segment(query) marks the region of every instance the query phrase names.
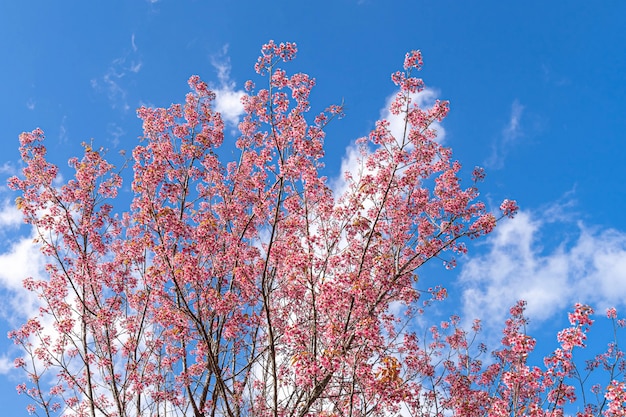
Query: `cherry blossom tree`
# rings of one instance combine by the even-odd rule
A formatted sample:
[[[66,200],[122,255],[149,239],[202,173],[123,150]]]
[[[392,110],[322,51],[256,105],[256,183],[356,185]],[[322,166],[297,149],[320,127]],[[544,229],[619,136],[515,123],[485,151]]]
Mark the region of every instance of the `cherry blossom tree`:
[[[16,204],[36,231],[38,244],[49,261],[44,280],[25,279],[24,286],[39,296],[41,311],[9,335],[25,352],[15,363],[29,376],[17,389],[34,400],[28,411],[49,416],[226,416],[230,417],[383,416],[402,413],[408,416],[557,416],[575,395],[569,381],[578,375],[570,352],[583,344],[591,309],[578,305],[572,316],[572,327],[558,334],[562,347],[546,359],[545,368],[530,368],[526,361],[536,342],[525,334],[522,303],[512,310],[501,349],[481,360],[484,347],[472,348],[473,331],[461,329],[458,317],[432,328],[430,336],[419,334],[414,323],[432,301],[446,297],[445,287],[421,288],[416,270],[435,257],[454,267],[454,255],[467,252],[463,240],[489,234],[500,218],[513,216],[517,209],[514,201],[504,200],[498,218],[479,201],[476,183],[484,177],[482,169],[474,169],[473,182],[464,189],[459,176],[460,165],[438,141],[432,125],[447,116],[448,102],[438,101],[428,108],[419,108],[414,98],[425,86],[415,74],[423,64],[419,51],[406,54],[404,69],[391,75],[399,91],[389,110],[404,121],[403,135],[392,135],[389,120],[379,120],[369,136],[360,140],[361,167],[345,174],[345,187],[338,193],[322,175],[325,129],[331,120],[342,116],[342,106],[331,106],[317,116],[310,116],[309,94],[316,82],[304,73],[289,75],[279,66],[295,57],[296,44],[266,43],[254,68],[266,83],[260,90],[249,80],[242,100],[245,110],[234,154],[223,150],[224,122],[212,106],[216,95],[195,75],[184,103],[165,108],[139,108],[144,134],[132,153],[133,176],[129,209],[116,214],[128,196],[122,189],[122,174],[105,159],[106,152],[85,144],[83,157],[68,161],[76,175],[62,186],[57,183],[58,168],[47,160],[42,130],[20,135],[23,176],[11,178],[9,185],[22,193]],[[626,392],[621,351],[615,343],[593,366],[609,370],[611,381],[600,390],[595,405],[585,400],[582,415],[622,415]],[[608,317],[619,323],[613,310]]]

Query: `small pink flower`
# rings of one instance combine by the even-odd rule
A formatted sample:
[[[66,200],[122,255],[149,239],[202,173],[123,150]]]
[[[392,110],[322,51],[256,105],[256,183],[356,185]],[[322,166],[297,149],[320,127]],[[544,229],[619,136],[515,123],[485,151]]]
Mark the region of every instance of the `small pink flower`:
[[[422,56],[421,51],[417,50],[414,50],[409,53],[406,54],[404,64],[404,69],[407,70],[414,68],[420,69],[423,64]]]
[[[617,312],[615,307],[610,307],[612,308],[608,308],[606,314],[608,319],[613,319],[617,318]]]
[[[485,170],[481,167],[476,166],[473,171],[472,173],[472,177],[474,182],[479,182],[483,181],[486,175]]]
[[[500,206],[500,209],[504,215],[512,219],[519,209],[515,200],[513,200],[505,199]]]

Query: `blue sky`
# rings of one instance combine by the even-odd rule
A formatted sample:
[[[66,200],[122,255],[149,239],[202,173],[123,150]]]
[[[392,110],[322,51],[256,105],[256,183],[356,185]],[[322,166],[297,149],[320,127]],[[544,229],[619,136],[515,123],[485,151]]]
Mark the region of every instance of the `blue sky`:
[[[310,2],[268,1],[119,0],[82,2],[32,0],[0,3],[0,183],[19,171],[18,133],[40,127],[46,132],[50,158],[65,170],[67,158],[80,152],[80,142],[91,140],[109,149],[112,156],[122,149],[131,150],[142,130],[134,110],[140,105],[164,106],[184,100],[189,75],[198,74],[218,92],[219,103],[233,130],[238,117],[237,96],[247,79],[254,77],[253,66],[262,44],[269,40],[297,42],[300,54],[286,70],[306,72],[318,81],[311,100],[315,111],[344,100],[346,117],[329,127],[327,139],[327,176],[337,179],[352,143],[371,129],[394,90],[388,74],[401,68],[405,52],[420,48],[426,61],[421,75],[429,88],[425,100],[440,98],[450,100],[451,113],[441,125],[442,139],[464,166],[467,177],[475,165],[485,166],[488,175],[481,188],[483,197],[494,209],[503,198],[516,198],[522,208],[519,217],[500,225],[490,238],[471,243],[469,254],[452,273],[436,265],[425,270],[427,280],[446,282],[451,299],[434,310],[439,313],[455,312],[471,318],[481,316],[494,337],[508,307],[519,298],[527,298],[533,328],[538,337],[555,338],[549,333],[564,324],[565,312],[576,301],[591,303],[601,311],[609,305],[626,308],[626,195],[623,183],[626,171],[626,3],[621,1],[501,2],[343,0]],[[40,259],[12,203],[16,195],[0,184],[0,296],[0,334],[22,322],[30,301],[19,288],[24,277],[39,274]],[[8,340],[0,340],[0,395],[6,415],[24,415],[25,400],[16,395],[14,387],[19,376],[11,367],[16,351]]]

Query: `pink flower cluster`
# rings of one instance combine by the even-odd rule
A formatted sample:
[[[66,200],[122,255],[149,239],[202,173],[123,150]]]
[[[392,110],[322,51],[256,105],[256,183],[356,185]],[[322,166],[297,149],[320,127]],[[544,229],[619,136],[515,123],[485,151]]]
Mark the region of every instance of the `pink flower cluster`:
[[[339,193],[322,174],[327,123],[343,115],[343,106],[333,105],[318,115],[309,115],[314,79],[303,73],[290,74],[279,66],[295,57],[296,44],[268,42],[255,66],[263,81],[246,83],[245,111],[234,150],[224,151],[225,126],[214,105],[215,95],[197,75],[189,79],[190,90],[183,103],[164,108],[138,108],[143,124],[143,139],[132,151],[132,201],[125,211],[117,194],[123,180],[101,150],[84,143],[83,157],[69,160],[75,175],[61,187],[56,184],[58,168],[47,161],[42,130],[20,135],[23,174],[8,183],[22,194],[15,203],[37,233],[37,241],[49,261],[45,280],[26,279],[23,285],[42,300],[41,312],[9,335],[25,352],[14,364],[27,374],[28,381],[18,385],[18,392],[29,396],[43,414],[127,416],[131,415],[292,416],[385,416],[407,410],[418,416],[557,416],[579,395],[571,381],[577,377],[573,354],[584,346],[593,311],[579,304],[570,317],[572,325],[558,334],[560,346],[541,367],[528,364],[537,342],[525,332],[524,303],[513,306],[500,348],[483,364],[484,345],[473,349],[473,338],[481,328],[477,321],[468,332],[456,316],[436,327],[422,341],[412,327],[428,306],[449,296],[445,286],[424,287],[416,271],[429,260],[442,258],[449,269],[457,265],[453,255],[467,252],[463,240],[489,234],[499,221],[478,198],[477,183],[485,178],[484,170],[476,168],[471,186],[462,187],[461,166],[438,140],[433,124],[448,115],[448,102],[438,101],[429,108],[420,107],[413,97],[425,84],[411,73],[423,65],[418,50],[406,55],[404,69],[391,75],[399,91],[389,110],[405,122],[399,138],[388,120],[380,120],[361,145],[360,168],[348,173]],[[611,417],[623,411],[622,354],[616,342],[590,364],[590,369],[609,369],[610,382],[605,391],[606,404],[583,405]],[[511,217],[519,210],[515,201],[505,200],[500,207],[504,217]],[[606,314],[619,327],[616,310]]]

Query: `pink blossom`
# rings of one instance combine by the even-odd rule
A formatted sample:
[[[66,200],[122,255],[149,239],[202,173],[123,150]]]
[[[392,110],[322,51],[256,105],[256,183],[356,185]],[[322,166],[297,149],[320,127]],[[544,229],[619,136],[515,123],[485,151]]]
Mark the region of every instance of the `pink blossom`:
[[[499,344],[489,347],[483,342],[480,321],[454,315],[437,326],[429,326],[429,306],[456,296],[439,281],[422,280],[420,267],[436,258],[450,269],[463,260],[467,239],[482,237],[519,210],[515,201],[505,199],[496,218],[480,199],[478,183],[486,177],[483,169],[475,167],[469,187],[451,150],[438,142],[433,124],[447,117],[449,102],[437,100],[430,108],[420,108],[413,95],[426,85],[411,73],[424,65],[419,50],[405,55],[404,70],[391,74],[398,90],[389,111],[403,117],[405,135],[396,138],[390,120],[379,120],[370,134],[358,141],[359,169],[347,173],[340,191],[335,191],[323,173],[327,125],[343,115],[343,105],[329,105],[319,114],[310,114],[315,79],[304,73],[290,74],[285,63],[295,58],[296,44],[267,42],[255,66],[264,87],[258,90],[248,81],[242,102],[245,111],[235,148],[224,150],[225,124],[215,106],[215,95],[198,76],[192,76],[182,102],[166,108],[140,108],[137,112],[143,123],[143,135],[132,150],[131,201],[125,211],[118,193],[123,180],[102,149],[86,143],[81,156],[70,159],[71,178],[59,186],[56,166],[47,160],[44,135],[39,129],[19,137],[24,172],[8,182],[21,195],[15,202],[27,222],[40,232],[36,239],[48,261],[44,279],[26,279],[23,286],[41,299],[43,307],[9,337],[24,351],[14,362],[26,380],[16,388],[33,399],[28,412],[79,414],[136,415],[138,403],[144,415],[181,414],[280,416],[387,416],[403,412],[423,416],[563,416],[575,409],[581,415],[625,416],[624,355],[618,342],[623,322],[612,308],[605,315],[614,325],[614,334],[591,333],[593,308],[578,303],[569,315],[570,326],[557,333],[558,346],[541,361],[541,343],[525,315],[526,302],[520,301],[510,309]],[[609,343],[587,343],[588,339],[607,336]],[[581,350],[603,348],[580,356]]]
[[[606,314],[607,318],[612,319],[616,319],[617,317],[617,312],[615,308],[613,307],[607,309]]]
[[[513,200],[505,199],[500,206],[500,210],[502,211],[503,215],[508,217],[512,219],[519,209],[515,200]]]

